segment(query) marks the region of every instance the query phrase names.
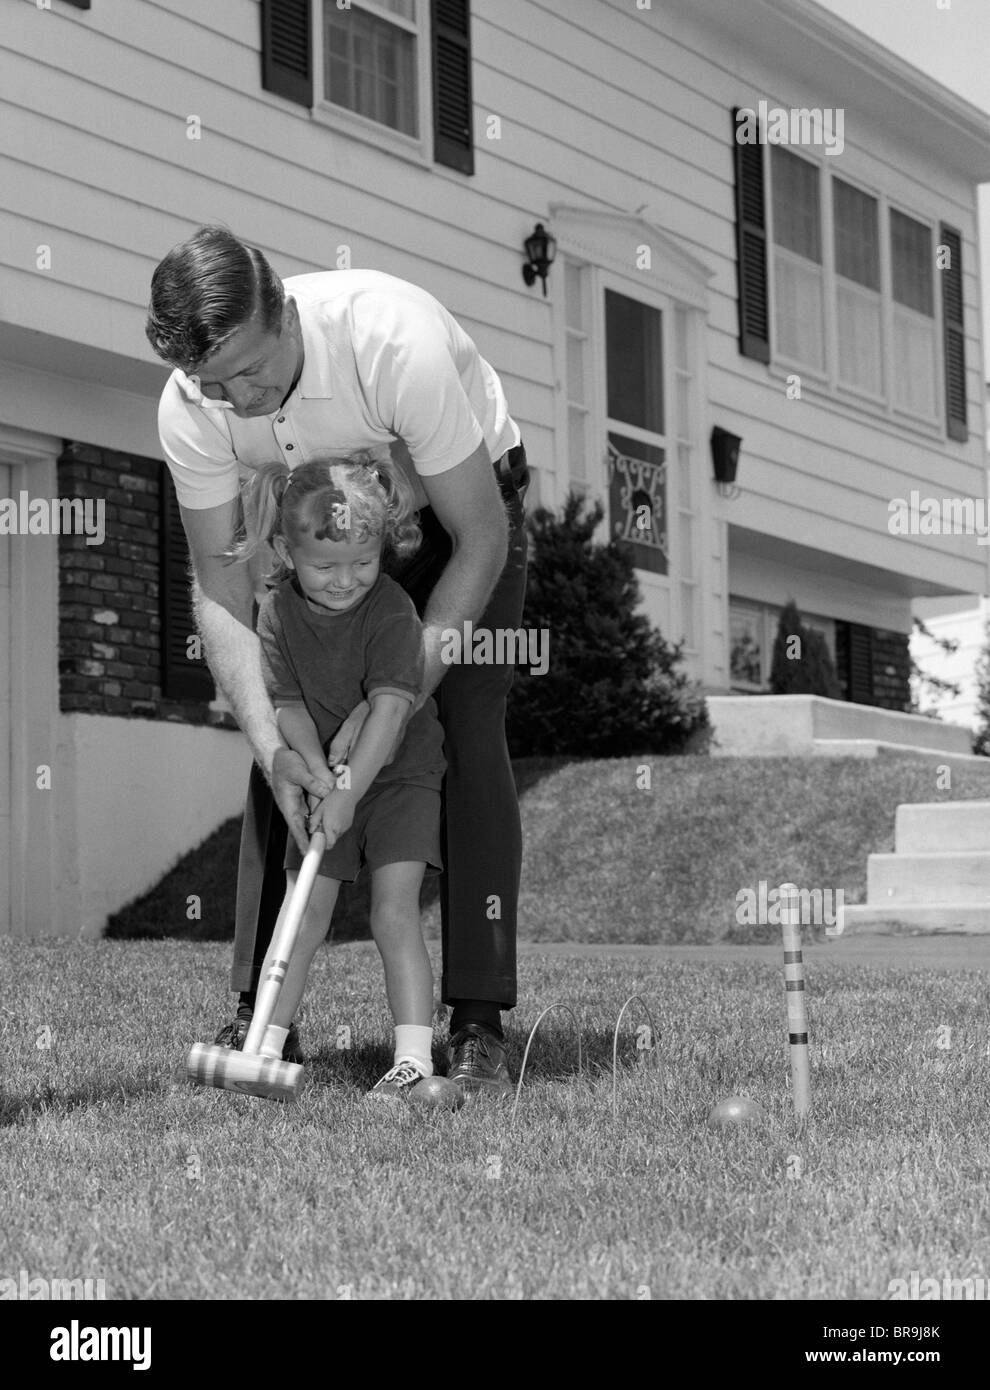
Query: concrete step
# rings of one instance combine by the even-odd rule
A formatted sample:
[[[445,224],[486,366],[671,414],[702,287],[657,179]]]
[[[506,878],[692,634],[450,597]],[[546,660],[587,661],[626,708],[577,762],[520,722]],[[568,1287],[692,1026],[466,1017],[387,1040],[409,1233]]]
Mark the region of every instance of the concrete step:
[[[927,746],[907,744],[898,744],[872,739],[828,738],[814,738],[809,751],[816,756],[849,758],[856,757],[867,759],[893,756],[931,759],[939,765],[960,766],[986,772],[990,783],[990,758],[959,752],[951,752]]]
[[[921,906],[886,907],[870,905],[851,905],[840,908],[837,936],[875,933],[895,935],[947,934],[990,935],[990,905],[961,905],[934,903]]]
[[[895,826],[895,847],[898,854],[949,851],[990,851],[990,799],[901,805],[897,808]]]
[[[970,851],[908,854],[870,854],[867,867],[867,903],[871,906],[898,906],[935,903],[984,905],[990,910],[990,851]]]

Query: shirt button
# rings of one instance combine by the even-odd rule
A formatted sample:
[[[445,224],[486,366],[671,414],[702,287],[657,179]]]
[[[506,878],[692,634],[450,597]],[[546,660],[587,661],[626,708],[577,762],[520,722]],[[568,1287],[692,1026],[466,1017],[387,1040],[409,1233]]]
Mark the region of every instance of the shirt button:
[[[285,446],[285,447],[287,451],[289,451],[293,450],[294,446],[294,445],[290,443]]]
[[[283,424],[285,421],[284,415],[283,417],[278,417],[277,422],[279,424]]]

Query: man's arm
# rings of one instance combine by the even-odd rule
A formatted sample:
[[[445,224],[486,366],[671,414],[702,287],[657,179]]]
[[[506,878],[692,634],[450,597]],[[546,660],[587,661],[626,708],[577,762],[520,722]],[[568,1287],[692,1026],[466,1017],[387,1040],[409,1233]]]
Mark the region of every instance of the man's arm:
[[[235,716],[302,850],[307,846],[302,788],[317,796],[325,795],[330,783],[314,779],[302,759],[290,751],[280,733],[262,674],[260,642],[252,627],[253,588],[248,564],[225,561],[221,553],[232,543],[238,506],[234,500],[216,507],[201,509],[180,508],[195,575],[193,589],[194,609],[207,660],[219,688],[232,706]]]
[[[430,504],[452,541],[452,554],[428,601],[423,620],[425,659],[423,698],[435,689],[447,670],[440,657],[443,629],[454,628],[463,633],[464,622],[476,623],[481,616],[505,564],[508,548],[508,519],[485,442],[460,464],[444,473],[421,478]]]

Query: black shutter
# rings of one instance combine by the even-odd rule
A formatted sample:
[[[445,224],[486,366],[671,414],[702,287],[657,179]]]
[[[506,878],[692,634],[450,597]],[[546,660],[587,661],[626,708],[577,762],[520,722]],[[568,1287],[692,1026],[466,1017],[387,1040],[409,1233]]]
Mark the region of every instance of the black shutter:
[[[966,389],[965,342],[963,320],[962,234],[941,223],[939,242],[949,250],[949,265],[941,271],[947,429],[948,438],[964,442],[968,441]]]
[[[739,335],[739,349],[743,355],[765,363],[770,361],[765,202],[763,147],[761,143],[741,143],[736,139],[738,110],[733,109],[733,135]]]
[[[160,487],[161,552],[160,557],[161,679],[163,697],[167,699],[209,702],[215,698],[214,684],[205,660],[189,658],[187,640],[196,633],[190,594],[190,557],[177,499],[168,468],[162,464]]]
[[[472,110],[470,11],[469,0],[432,0],[432,46],[434,145],[434,161],[470,175],[474,173]]]
[[[870,627],[849,623],[848,667],[849,699],[855,703],[870,705],[874,703],[873,668],[873,631]]]
[[[262,0],[261,14],[262,32],[262,85],[264,89],[309,108],[313,105],[312,48],[310,17],[310,0]]]

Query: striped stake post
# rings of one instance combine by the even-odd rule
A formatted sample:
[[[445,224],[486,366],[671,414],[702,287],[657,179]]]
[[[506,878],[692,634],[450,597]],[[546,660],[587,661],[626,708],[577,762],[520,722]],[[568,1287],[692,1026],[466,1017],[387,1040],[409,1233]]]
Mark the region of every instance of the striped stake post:
[[[796,885],[788,883],[780,886],[784,963],[785,991],[787,1009],[788,1035],[793,1102],[795,1115],[802,1120],[810,1110],[810,1079],[805,985],[800,926],[800,892]]]

